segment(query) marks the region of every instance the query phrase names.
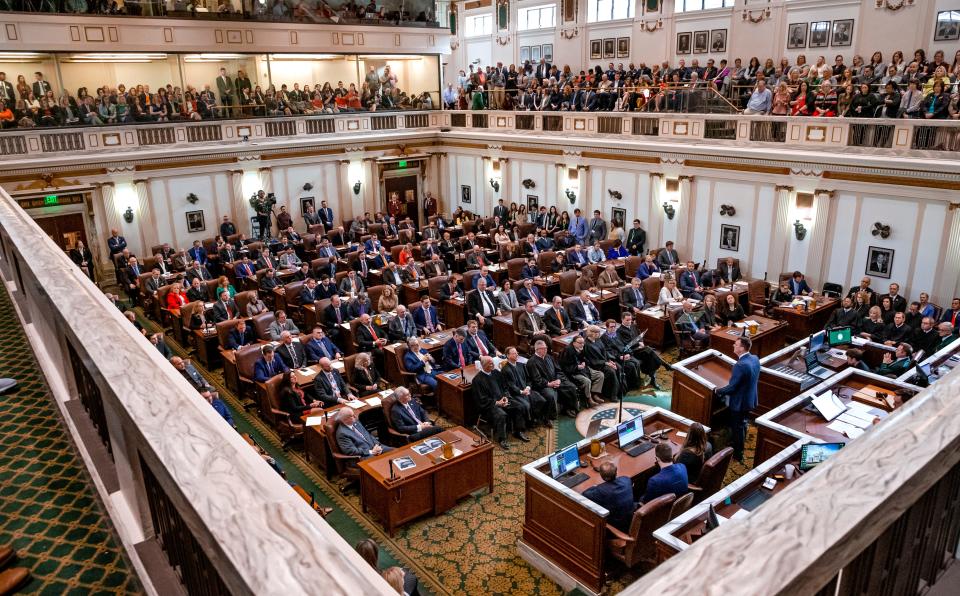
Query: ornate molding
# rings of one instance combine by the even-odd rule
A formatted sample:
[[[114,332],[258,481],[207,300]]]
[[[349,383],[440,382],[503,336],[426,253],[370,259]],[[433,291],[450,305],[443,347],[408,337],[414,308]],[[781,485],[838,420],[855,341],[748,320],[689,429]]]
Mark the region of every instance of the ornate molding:
[[[136,185],[136,184],[145,183],[143,184],[149,183],[149,179],[142,178],[140,179],[135,179],[131,182]]]
[[[754,17],[754,11],[750,10],[744,10],[742,14],[742,21],[750,21],[751,23],[758,24],[769,18],[771,12],[769,7],[767,7],[758,11],[759,15],[760,16]]]
[[[949,202],[948,207],[948,211],[953,211],[959,208],[960,208],[960,203]]]
[[[826,195],[830,199],[836,198],[836,191],[832,190],[820,189],[815,189],[814,192],[815,196]]]
[[[652,33],[663,28],[663,22],[662,18],[658,18],[657,20],[652,22],[652,24],[645,21],[641,20],[639,26],[641,31],[644,31],[648,33]]]
[[[688,182],[693,183],[695,178],[693,175],[679,175],[677,179],[681,181],[685,180],[690,181]]]
[[[574,38],[578,36],[579,32],[579,27],[575,27],[572,29],[562,29],[560,33],[563,38],[569,40]]]
[[[883,8],[890,11],[895,12],[909,6],[913,6],[915,0],[897,0],[893,1],[889,0],[876,0],[875,4],[877,8]]]
[[[785,190],[791,193],[794,189],[794,187],[789,185],[781,185],[777,184],[779,185],[775,185],[775,191]]]

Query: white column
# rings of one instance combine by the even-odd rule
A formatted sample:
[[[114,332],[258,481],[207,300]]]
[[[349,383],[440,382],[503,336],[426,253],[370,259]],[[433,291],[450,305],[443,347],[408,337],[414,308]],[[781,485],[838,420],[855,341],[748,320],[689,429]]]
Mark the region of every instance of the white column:
[[[573,218],[573,209],[579,208],[579,200],[575,205],[571,205],[568,200],[565,193],[568,183],[566,172],[566,164],[560,163],[555,164],[556,171],[555,175],[556,193],[555,203],[559,211],[567,210]]]
[[[501,186],[500,197],[504,197],[506,202],[515,200],[519,204],[526,204],[526,198],[521,196],[515,196],[513,190],[512,184],[513,180],[511,170],[510,172],[509,158],[502,157],[498,159],[500,165],[499,170],[501,181]],[[491,211],[492,214],[492,206]]]
[[[577,187],[578,202],[585,215],[588,221],[593,217],[592,211],[600,207],[594,205],[593,197],[590,196],[591,187],[590,182],[590,165],[577,165],[578,177],[578,189]],[[601,208],[601,217],[605,217],[603,213]]]
[[[248,198],[244,196],[242,185],[243,174],[243,170],[230,170],[229,175],[231,186],[231,208],[230,206],[231,220],[237,229],[237,233],[242,233],[248,236],[251,232],[250,219],[250,208]]]
[[[776,185],[774,221],[771,232],[771,241],[766,268],[767,279],[776,281],[781,273],[785,271],[787,249],[792,233],[789,217],[791,193],[794,187],[783,185]],[[759,278],[759,271],[754,271],[754,276]]]
[[[695,205],[695,194],[693,188],[693,176],[679,176],[679,195],[680,201],[677,216],[677,238],[674,240],[681,260],[695,259],[691,253],[693,245],[692,239],[693,225],[693,212]]]
[[[102,231],[102,237],[96,243],[97,249],[91,248],[92,252],[100,256],[101,279],[105,276],[113,275],[114,267],[109,252],[106,248],[106,239],[110,236],[113,229],[122,230],[120,212],[115,200],[115,186],[113,182],[105,182],[98,185],[103,204],[103,208],[107,229]],[[91,245],[95,243],[88,240]]]
[[[649,174],[650,191],[650,203],[648,207],[649,217],[646,223],[647,238],[645,249],[648,250],[662,246],[663,242],[663,225],[664,215],[662,207],[663,198],[664,178],[663,174],[658,172],[653,172]]]
[[[807,237],[809,242],[805,275],[812,288],[820,288],[824,282],[823,274],[827,257],[824,253],[825,251],[828,228],[830,224],[829,219],[830,200],[835,196],[835,191],[817,189],[814,193],[814,218],[811,230]]]
[[[359,211],[361,215],[363,211],[376,212],[383,203],[380,196],[381,191],[379,174],[375,158],[363,158],[364,181],[363,188],[360,195],[362,208]]]
[[[337,185],[338,191],[337,196],[332,197],[328,200],[328,204],[334,211],[334,219],[339,218],[343,220],[353,216],[353,210],[352,206],[355,195],[353,194],[352,183],[349,179],[349,160],[339,160],[337,163]],[[350,209],[345,211],[343,197],[349,197]]]
[[[156,222],[153,214],[149,180],[145,179],[134,180],[134,186],[137,196],[137,223],[140,234],[142,246],[140,254],[145,256],[152,254],[150,249],[158,243],[156,228]]]
[[[932,292],[931,300],[947,308],[953,297],[960,295],[960,270],[956,266],[940,267],[935,277]],[[951,224],[946,249],[939,258],[941,263],[957,263],[960,258],[960,203],[950,203],[948,209],[948,215]]]
[[[451,206],[452,202],[449,194],[450,190],[449,171],[449,156],[445,153],[438,153],[438,170],[437,174],[438,184],[438,191],[435,195],[438,205],[438,213],[444,214],[448,217],[453,210]]]
[[[265,194],[269,194],[270,192],[274,192],[273,187],[272,167],[261,167],[258,171],[261,187]]]

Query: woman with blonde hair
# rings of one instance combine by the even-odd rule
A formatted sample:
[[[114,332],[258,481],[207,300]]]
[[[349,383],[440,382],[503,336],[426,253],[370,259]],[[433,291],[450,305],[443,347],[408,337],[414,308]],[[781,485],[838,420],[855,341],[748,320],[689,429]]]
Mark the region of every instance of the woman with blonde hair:
[[[388,285],[384,287],[382,292],[378,301],[377,310],[379,312],[389,312],[396,309],[398,302],[396,293],[393,287]]]
[[[377,370],[373,365],[372,359],[370,354],[366,352],[361,352],[356,356],[350,382],[357,390],[359,395],[363,397],[371,395],[379,391],[380,388],[379,383],[381,379]]]

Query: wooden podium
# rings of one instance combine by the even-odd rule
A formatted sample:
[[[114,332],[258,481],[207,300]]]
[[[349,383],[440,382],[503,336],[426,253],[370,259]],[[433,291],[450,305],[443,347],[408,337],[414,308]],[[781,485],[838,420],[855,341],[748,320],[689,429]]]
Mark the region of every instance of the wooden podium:
[[[725,408],[714,399],[715,390],[728,384],[735,361],[731,358],[715,350],[710,349],[674,364],[671,410],[681,416],[705,425],[711,425],[715,413]]]

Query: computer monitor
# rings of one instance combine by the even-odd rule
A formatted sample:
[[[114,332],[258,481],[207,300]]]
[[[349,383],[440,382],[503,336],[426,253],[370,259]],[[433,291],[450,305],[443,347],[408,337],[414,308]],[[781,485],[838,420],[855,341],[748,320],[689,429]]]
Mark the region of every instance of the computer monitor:
[[[626,449],[632,443],[640,439],[644,436],[644,432],[642,420],[642,415],[638,415],[634,418],[617,425],[618,444],[620,449]]]
[[[852,329],[849,327],[838,327],[830,330],[828,336],[828,342],[830,346],[836,346],[845,344],[849,344],[852,340]]]
[[[818,351],[823,347],[824,343],[825,336],[825,332],[822,331],[810,336],[809,351],[814,352]]]
[[[580,462],[578,448],[576,443],[564,449],[555,453],[549,457],[549,463],[551,472],[551,476],[555,479],[568,473],[578,467]]]
[[[845,443],[828,443],[822,444],[810,443],[806,444],[801,447],[800,462],[799,467],[801,471],[806,471],[821,463],[844,447]]]
[[[806,368],[806,372],[810,373],[809,372],[820,365],[816,352],[811,350],[807,352],[804,356],[804,360]]]

